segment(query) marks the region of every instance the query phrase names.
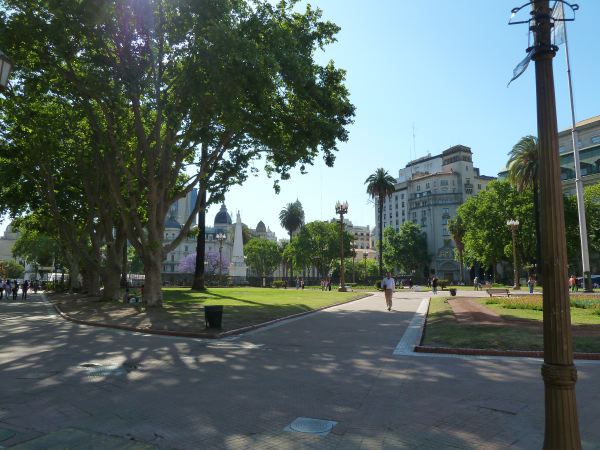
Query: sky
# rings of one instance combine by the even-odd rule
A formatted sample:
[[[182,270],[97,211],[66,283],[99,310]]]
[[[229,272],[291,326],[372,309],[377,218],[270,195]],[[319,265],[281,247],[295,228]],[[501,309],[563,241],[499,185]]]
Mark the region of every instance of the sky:
[[[308,3],[322,10],[324,18],[342,27],[335,42],[315,56],[322,65],[330,60],[347,71],[346,84],[356,111],[354,123],[348,127],[350,140],[340,144],[334,167],[329,169],[319,158],[306,176],[294,171],[290,180],[282,182],[280,195],[273,192],[273,181],[262,174],[229,191],[225,203],[233,219],[239,209],[243,222],[253,228],[261,220],[282,239],[288,234],[279,224],[278,214],[285,205],[298,199],[304,207],[306,222],[334,218],[336,201],[349,201],[348,219],[356,225],[375,225],[374,205],[366,193],[364,180],[380,166],[394,176],[411,160],[429,154],[435,155],[458,143],[472,148],[474,164],[485,175],[495,176],[505,166],[508,151],[523,136],[537,133],[534,70],[533,62],[526,73],[506,88],[514,68],[522,59],[528,46],[528,26],[522,25],[508,26],[511,8],[522,5],[527,0],[432,0],[428,1],[382,0],[367,2],[356,0],[315,0]],[[580,0],[576,20],[567,24],[577,121],[600,114],[600,46],[598,42],[598,20],[600,16],[600,0]],[[559,131],[571,127],[564,47],[561,46],[554,63]],[[207,212],[207,225],[211,225],[220,206],[214,205]],[[262,163],[256,162],[255,167],[262,168]],[[528,8],[524,8],[524,16],[528,16]]]
[[[317,55],[318,61],[324,63],[330,60],[347,71],[346,81],[352,102],[356,107],[355,121],[349,128],[349,141],[340,144],[334,168],[327,168],[320,158],[305,176],[296,171],[290,180],[282,182],[280,195],[274,193],[271,180],[263,175],[252,177],[242,186],[232,188],[226,198],[226,205],[235,221],[235,211],[240,210],[242,221],[254,229],[260,219],[282,239],[288,234],[279,224],[278,214],[285,205],[298,199],[304,207],[306,222],[335,218],[335,202],[347,200],[349,204],[348,218],[354,225],[375,225],[374,205],[366,193],[364,180],[378,168],[383,167],[393,176],[411,160],[429,154],[435,155],[458,143],[472,148],[474,164],[485,175],[496,176],[506,164],[508,151],[523,136],[537,133],[534,64],[507,88],[513,69],[522,59],[528,46],[528,26],[522,25],[508,26],[511,8],[524,4],[526,0],[435,0],[429,1],[381,0],[366,2],[355,0],[317,0],[308,3],[321,9],[324,17],[342,27],[336,42]],[[567,24],[577,121],[600,114],[600,50],[598,28],[600,0],[580,0],[576,20]],[[554,68],[559,130],[570,128],[570,116],[564,45],[554,60]],[[207,224],[211,224],[220,207],[212,206],[207,213]],[[529,8],[524,8],[524,17],[529,15]]]

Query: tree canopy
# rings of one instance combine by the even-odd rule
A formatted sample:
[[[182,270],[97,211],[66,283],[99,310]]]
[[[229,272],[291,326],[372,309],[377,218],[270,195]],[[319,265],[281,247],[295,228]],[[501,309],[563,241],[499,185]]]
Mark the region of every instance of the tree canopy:
[[[321,18],[321,11],[307,6],[302,13],[294,11],[295,2],[256,2],[176,0],[126,0],[48,2],[41,0],[0,0],[0,8],[11,13],[0,17],[5,31],[0,37],[0,45],[15,62],[15,83],[0,104],[2,119],[2,155],[18,154],[31,147],[26,161],[7,160],[20,173],[33,169],[40,182],[31,189],[45,194],[37,197],[18,185],[18,176],[12,176],[13,212],[44,205],[61,228],[61,238],[70,244],[69,253],[87,263],[86,274],[101,272],[105,283],[119,276],[125,235],[142,259],[146,276],[144,298],[149,306],[161,305],[161,261],[186,237],[193,220],[200,209],[222,199],[229,186],[245,181],[251,161],[262,158],[276,190],[297,164],[302,172],[321,154],[328,166],[333,164],[338,142],[348,140],[347,128],[355,112],[344,83],[345,73],[330,62],[322,66],[315,61],[315,51],[334,41],[338,26]],[[177,237],[164,242],[165,219],[171,204],[195,188],[211,194],[202,205],[199,199]],[[99,258],[101,247],[106,248],[106,264]],[[5,206],[12,200],[0,198]]]
[[[251,238],[244,247],[244,251],[247,263],[254,272],[259,276],[271,276],[278,266],[281,260],[279,248],[276,242],[261,238]]]

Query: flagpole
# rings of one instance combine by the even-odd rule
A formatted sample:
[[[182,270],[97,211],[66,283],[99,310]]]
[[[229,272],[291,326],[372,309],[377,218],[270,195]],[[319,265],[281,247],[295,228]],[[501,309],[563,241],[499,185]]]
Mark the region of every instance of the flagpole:
[[[592,292],[591,273],[590,271],[587,234],[587,227],[585,213],[585,206],[583,192],[583,186],[581,178],[581,173],[579,153],[575,114],[573,91],[567,35],[566,23],[563,21],[563,28],[567,69],[572,125],[572,140],[575,170],[575,182],[579,224],[581,250],[583,273],[583,285],[585,292]]]

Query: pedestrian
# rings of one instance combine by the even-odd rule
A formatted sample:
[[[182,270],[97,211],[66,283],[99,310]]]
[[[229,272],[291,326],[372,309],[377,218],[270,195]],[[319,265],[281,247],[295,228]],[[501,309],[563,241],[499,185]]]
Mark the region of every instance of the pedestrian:
[[[5,291],[6,299],[9,301],[12,290],[11,281],[8,279],[7,278],[5,285]]]
[[[413,282],[412,278],[409,278],[409,282],[408,284],[410,289],[412,289],[414,284],[413,283]]]
[[[382,281],[381,286],[384,291],[385,299],[388,311],[391,311],[392,305],[392,300],[393,294],[395,287],[395,281],[393,277],[391,277],[391,272],[387,272],[386,277]]]
[[[433,294],[435,295],[437,294],[438,280],[436,276],[433,276],[432,280],[431,281],[431,285],[433,290]]]
[[[331,291],[332,287],[331,289],[331,280],[329,277],[327,280],[327,290],[330,291]]]
[[[2,300],[4,294],[5,288],[5,280],[0,280],[0,300]],[[7,299],[8,301],[8,298]]]
[[[29,288],[29,284],[28,280],[25,280],[22,286],[22,301],[26,301],[27,299],[27,293]]]
[[[305,286],[305,283],[303,278],[300,278],[300,285],[302,290],[304,290]]]
[[[12,287],[12,290],[13,300],[17,300],[18,289],[19,285],[17,280],[14,280]]]
[[[571,292],[575,292],[576,288],[576,282],[577,284],[576,278],[574,274],[573,273],[569,279],[569,285]]]
[[[531,274],[528,279],[527,284],[529,288],[529,293],[531,294],[534,292],[535,280]]]
[[[479,290],[479,278],[476,276],[475,275],[473,282],[475,292]]]

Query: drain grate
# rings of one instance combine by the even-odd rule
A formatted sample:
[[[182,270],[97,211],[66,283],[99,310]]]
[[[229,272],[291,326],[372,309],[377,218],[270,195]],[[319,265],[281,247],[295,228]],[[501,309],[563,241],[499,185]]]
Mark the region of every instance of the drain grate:
[[[303,417],[299,417],[283,429],[284,431],[297,432],[323,436],[329,434],[333,428],[338,422],[327,420]]]

